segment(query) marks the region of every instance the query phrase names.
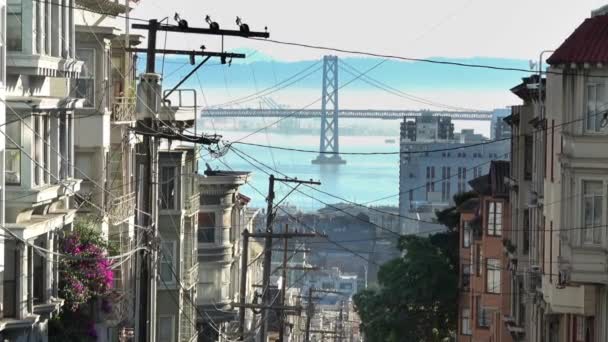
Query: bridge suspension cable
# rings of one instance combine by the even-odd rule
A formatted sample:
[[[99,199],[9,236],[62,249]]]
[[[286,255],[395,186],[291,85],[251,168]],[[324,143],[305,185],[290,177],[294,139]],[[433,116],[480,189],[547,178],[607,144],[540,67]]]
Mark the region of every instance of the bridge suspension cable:
[[[360,79],[364,82],[378,89],[383,90],[389,93],[408,100],[419,103],[445,109],[461,111],[481,111],[483,110],[469,108],[450,105],[437,102],[410,94],[389,85],[368,75],[365,75]],[[361,73],[358,69],[343,60],[340,60],[340,69],[354,76]]]

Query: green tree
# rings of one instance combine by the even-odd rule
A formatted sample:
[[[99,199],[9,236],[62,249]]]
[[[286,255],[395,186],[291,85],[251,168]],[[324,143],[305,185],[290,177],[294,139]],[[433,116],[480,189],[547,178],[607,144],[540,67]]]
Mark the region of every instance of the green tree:
[[[458,228],[459,220],[458,205],[475,196],[472,192],[454,195],[455,207],[436,212],[437,221],[447,227],[445,232],[434,234],[428,237],[404,236],[400,238],[399,247],[403,256],[390,261],[381,266],[378,273],[378,284],[376,288],[366,289],[356,294],[354,298],[355,307],[361,319],[361,328],[369,342],[416,342],[437,341],[451,335],[457,329],[459,248]]]

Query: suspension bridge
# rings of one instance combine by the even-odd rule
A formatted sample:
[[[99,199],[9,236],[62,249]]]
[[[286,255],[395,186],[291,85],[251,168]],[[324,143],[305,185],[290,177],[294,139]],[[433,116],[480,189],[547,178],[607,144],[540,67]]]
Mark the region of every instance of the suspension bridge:
[[[309,118],[321,120],[320,143],[321,154],[311,162],[317,164],[343,164],[347,162],[339,156],[339,118],[399,120],[406,118],[418,118],[423,116],[440,117],[448,117],[454,120],[490,121],[493,117],[493,111],[457,110],[415,110],[399,109],[395,110],[377,109],[339,109],[338,95],[340,87],[338,83],[338,56],[324,56],[323,61],[321,109],[302,109],[276,108],[261,109],[245,108],[207,108],[202,111],[201,118]],[[429,105],[438,105],[433,102],[405,94],[413,99],[418,99]],[[401,91],[385,85],[385,90],[390,89],[393,93]],[[359,73],[356,78],[366,77],[364,73]],[[367,76],[364,80],[368,82],[375,81]],[[371,85],[379,85],[379,81],[375,82]]]

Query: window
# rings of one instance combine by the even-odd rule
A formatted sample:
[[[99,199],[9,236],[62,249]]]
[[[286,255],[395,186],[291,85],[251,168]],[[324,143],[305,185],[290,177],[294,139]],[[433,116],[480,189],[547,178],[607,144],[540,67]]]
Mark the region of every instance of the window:
[[[474,259],[476,275],[479,276],[481,276],[482,270],[482,252],[481,245],[475,244],[477,245],[474,245],[476,249],[475,251],[475,255]]]
[[[334,289],[334,284],[331,282],[322,282],[322,289]]]
[[[606,86],[602,83],[597,82],[587,83],[586,92],[587,90],[586,99],[586,130],[589,132],[600,132],[602,128],[600,123],[602,118],[601,111],[603,111],[606,104],[605,87]]]
[[[575,342],[590,342],[594,341],[594,336],[593,332],[594,328],[594,317],[588,317],[582,316],[578,315],[580,316],[575,316],[574,328],[574,332]]]
[[[162,286],[165,283],[175,283],[175,277],[174,273],[176,273],[175,269],[176,241],[162,241],[161,244],[160,266],[160,275]]]
[[[6,48],[4,39],[1,40],[0,41],[0,85],[1,83],[3,87],[4,86],[6,82],[5,73],[6,66],[5,65],[5,60]],[[6,8],[5,3],[1,3],[3,4],[0,4],[0,27],[5,28]]]
[[[523,216],[523,252],[526,256],[529,252],[530,242],[530,234],[529,209],[524,209]]]
[[[21,185],[21,135],[21,124],[20,120],[12,121],[15,120],[14,116],[7,116],[7,122],[9,122],[6,126],[6,137],[7,135],[6,143],[5,180],[7,185]]]
[[[160,191],[161,209],[177,209],[177,185],[176,187],[177,179],[177,168],[173,166],[162,166],[160,174]]]
[[[471,244],[471,227],[469,222],[463,222],[463,239],[462,243],[464,248],[469,248]]]
[[[85,98],[84,107],[95,107],[95,64],[95,50],[90,48],[81,48],[76,50],[76,58],[84,62],[83,68],[79,78],[76,80],[74,97]]]
[[[524,179],[527,180],[531,180],[532,178],[533,152],[533,138],[530,134],[525,136],[524,163]]]
[[[464,335],[471,335],[472,333],[471,326],[471,322],[470,315],[471,313],[469,308],[463,308],[461,312],[461,333]]]
[[[499,294],[501,289],[501,269],[500,271],[501,264],[499,259],[491,259],[489,257],[486,261],[486,292],[491,293]]]
[[[603,197],[603,185],[602,181],[583,181],[583,225],[585,229],[581,231],[583,243],[587,243],[596,244],[600,243],[600,239],[602,219]]]
[[[215,213],[209,212],[199,212],[198,243],[215,243]]]
[[[9,0],[8,2],[7,25],[6,29],[7,49],[10,51],[22,51],[22,0]]]
[[[471,269],[471,265],[469,264],[462,264],[461,269],[462,267],[462,282],[461,286],[464,291],[468,291],[469,289],[470,283]]]
[[[158,342],[174,342],[174,316],[164,316],[160,315],[158,319]]]
[[[488,328],[491,326],[492,320],[492,312],[493,311],[488,308],[482,306],[481,303],[480,296],[477,296],[476,299],[477,305],[476,310],[477,308],[477,323],[478,327],[483,328]]]
[[[349,291],[353,289],[353,287],[352,283],[340,283],[339,288],[341,290],[349,290]]]
[[[500,236],[502,233],[502,202],[489,202],[488,205],[489,209],[488,210],[488,225],[487,232],[488,230],[488,235],[493,236]]]

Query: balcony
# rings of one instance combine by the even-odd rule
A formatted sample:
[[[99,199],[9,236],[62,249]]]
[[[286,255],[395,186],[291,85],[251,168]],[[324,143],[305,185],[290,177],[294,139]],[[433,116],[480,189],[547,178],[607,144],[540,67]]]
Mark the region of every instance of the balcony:
[[[548,313],[567,314],[585,315],[587,316],[594,315],[596,304],[596,289],[593,285],[563,286],[558,286],[554,283],[550,283],[546,275],[542,283],[542,288],[543,298],[548,305],[549,309]]]
[[[136,197],[134,192],[118,197],[116,197],[110,200],[109,208],[108,212],[110,217],[109,217],[111,224],[116,225],[121,223],[125,221],[130,217],[134,215],[135,209],[135,199]]]
[[[186,216],[190,216],[195,214],[198,212],[200,205],[200,195],[201,194],[197,193],[187,198],[185,202],[185,209],[186,213],[185,214]]]
[[[180,317],[180,330],[181,342],[189,342],[195,340],[197,336],[196,325],[195,327],[197,317],[195,307],[190,299],[188,293],[184,294],[183,304]]]
[[[197,283],[198,279],[198,263],[195,263],[195,264],[184,272],[183,272],[182,276],[182,280],[183,286],[187,289],[189,289],[193,287]]]
[[[112,122],[130,122],[136,120],[136,114],[135,110],[136,106],[136,97],[116,97],[113,104],[112,109]]]

